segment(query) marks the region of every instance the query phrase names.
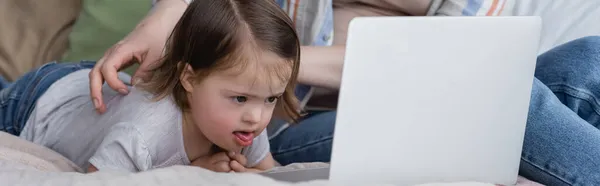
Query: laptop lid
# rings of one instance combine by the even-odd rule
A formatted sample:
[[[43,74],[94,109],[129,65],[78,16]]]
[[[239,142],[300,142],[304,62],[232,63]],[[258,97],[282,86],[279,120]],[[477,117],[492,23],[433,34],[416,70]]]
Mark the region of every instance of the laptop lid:
[[[410,185],[435,182],[473,181],[508,185],[516,182],[533,80],[541,23],[539,17],[365,17],[354,19],[350,24],[333,144],[330,180],[347,184],[376,183],[389,183],[401,185]]]

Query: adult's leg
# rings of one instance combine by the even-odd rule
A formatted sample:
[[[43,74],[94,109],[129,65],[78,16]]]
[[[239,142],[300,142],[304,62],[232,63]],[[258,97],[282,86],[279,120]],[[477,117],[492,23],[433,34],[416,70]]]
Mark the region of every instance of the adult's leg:
[[[520,174],[532,180],[548,185],[600,185],[600,132],[598,128],[600,121],[600,37],[588,37],[575,40],[555,48],[539,56],[536,71],[536,79],[534,84],[521,161]]]
[[[328,112],[314,113],[308,116],[297,124],[290,126],[280,133],[273,135],[270,139],[271,151],[274,157],[280,164],[285,165],[292,163],[303,162],[329,162],[330,160],[333,134],[336,115],[336,111],[330,111]]]
[[[0,130],[15,135],[19,135],[28,119],[30,114],[34,107],[37,100],[54,82],[68,74],[75,71],[86,68],[92,68],[96,62],[83,61],[79,63],[57,63],[53,62],[44,65],[27,73],[23,76],[13,83],[7,84],[7,87],[0,89]]]
[[[5,77],[0,76],[0,91],[5,88],[9,86],[10,84],[10,82],[4,78]]]

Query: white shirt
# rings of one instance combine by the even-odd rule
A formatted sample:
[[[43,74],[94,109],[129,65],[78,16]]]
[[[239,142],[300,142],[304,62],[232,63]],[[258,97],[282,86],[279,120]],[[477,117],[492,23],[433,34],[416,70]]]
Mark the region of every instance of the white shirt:
[[[128,95],[124,96],[114,91],[105,84],[103,88],[103,99],[107,106],[107,111],[103,114],[98,114],[95,110],[89,96],[89,69],[74,72],[62,78],[56,82],[38,99],[37,104],[19,137],[47,147],[63,155],[84,169],[88,168],[90,162],[100,170],[107,169],[125,170],[134,172],[176,165],[186,165],[191,164],[184,149],[182,129],[182,117],[181,112],[170,96],[158,101],[153,101],[151,94],[132,87]],[[242,150],[248,161],[247,167],[252,167],[259,163],[268,153],[270,149],[266,130],[254,139],[252,145]]]

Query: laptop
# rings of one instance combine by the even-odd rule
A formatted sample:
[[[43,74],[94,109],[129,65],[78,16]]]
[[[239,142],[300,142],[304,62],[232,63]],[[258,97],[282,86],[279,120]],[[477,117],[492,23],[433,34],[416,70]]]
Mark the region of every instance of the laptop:
[[[296,182],[323,179],[344,185],[381,184],[410,185],[439,182],[479,182],[510,185],[516,184],[533,80],[541,28],[541,19],[537,17],[364,17],[355,19],[350,23],[337,114],[330,167],[265,173],[263,175],[279,180]]]

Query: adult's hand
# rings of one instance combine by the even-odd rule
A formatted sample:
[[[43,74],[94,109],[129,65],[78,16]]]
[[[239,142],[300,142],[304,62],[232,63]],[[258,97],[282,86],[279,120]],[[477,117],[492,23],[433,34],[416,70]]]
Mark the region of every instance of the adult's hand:
[[[140,63],[140,67],[135,72],[131,83],[134,84],[138,81],[149,77],[148,71],[150,66],[159,61],[166,41],[173,28],[187,7],[187,4],[181,0],[160,0],[155,5],[154,9],[137,25],[135,29],[124,38],[105,52],[104,56],[100,59],[92,70],[89,75],[90,81],[90,88],[91,98],[95,107],[98,112],[102,113],[107,110],[102,98],[102,86],[105,80],[112,89],[124,94],[128,94],[128,87],[122,82],[118,78],[117,72],[120,70],[129,66],[136,62]]]

